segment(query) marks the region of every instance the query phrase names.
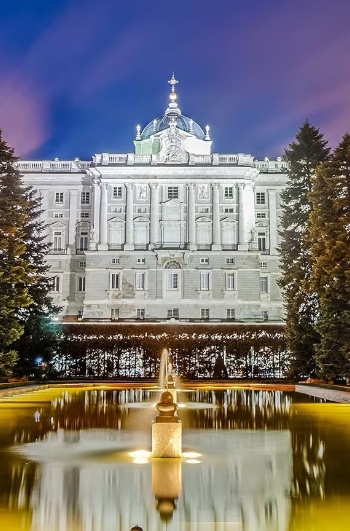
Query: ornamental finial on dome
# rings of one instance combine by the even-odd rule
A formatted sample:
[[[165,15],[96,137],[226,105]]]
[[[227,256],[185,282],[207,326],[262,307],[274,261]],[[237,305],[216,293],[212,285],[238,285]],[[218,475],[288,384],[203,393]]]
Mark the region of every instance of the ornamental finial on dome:
[[[209,125],[206,125],[205,130],[205,135],[204,140],[210,140],[210,129]]]
[[[136,136],[135,140],[140,140],[142,139],[141,134],[141,126],[138,124],[136,127]]]
[[[171,78],[168,82],[171,86],[171,91],[169,95],[170,103],[169,101],[168,107],[166,110],[166,114],[181,115],[181,110],[180,110],[176,101],[177,99],[177,95],[175,91],[175,85],[180,82],[179,81],[175,79],[174,72],[173,73]]]

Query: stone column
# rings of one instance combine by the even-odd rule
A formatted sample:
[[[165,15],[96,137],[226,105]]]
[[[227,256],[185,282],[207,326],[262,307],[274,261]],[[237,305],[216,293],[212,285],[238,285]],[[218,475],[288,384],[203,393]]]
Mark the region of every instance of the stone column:
[[[195,212],[195,187],[193,183],[187,183],[188,194],[187,215],[187,228],[188,248],[191,250],[197,250],[196,241],[196,235]]]
[[[248,250],[252,239],[252,230],[255,225],[255,217],[254,194],[252,182],[248,180],[238,185],[238,200],[239,222],[239,231],[238,250]]]
[[[212,227],[212,250],[222,250],[221,241],[220,215],[219,204],[219,186],[216,182],[212,186],[212,222],[213,220]]]
[[[91,231],[91,236],[89,244],[89,250],[96,250],[96,245],[100,239],[100,211],[101,191],[99,186],[96,182],[93,186],[93,191],[92,214],[92,228],[93,234]]]
[[[126,235],[124,247],[124,250],[134,250],[134,235],[133,218],[134,220],[133,211],[133,183],[127,183],[126,186],[127,191],[126,204]]]
[[[278,253],[277,249],[278,245],[277,236],[278,225],[277,216],[277,198],[276,194],[277,194],[276,190],[268,190],[268,196],[269,218],[269,246],[271,255],[277,255]]]
[[[101,186],[100,214],[100,225],[99,229],[100,235],[98,249],[101,250],[108,250],[107,231],[107,183],[102,183]]]
[[[68,239],[68,253],[75,254],[76,246],[76,229],[77,219],[78,197],[78,190],[74,189],[69,190],[69,216]]]
[[[159,185],[155,183],[150,185],[151,190],[150,213],[150,239],[149,248],[152,249],[155,247],[159,246],[160,241],[159,226],[159,210],[160,206],[159,199]]]

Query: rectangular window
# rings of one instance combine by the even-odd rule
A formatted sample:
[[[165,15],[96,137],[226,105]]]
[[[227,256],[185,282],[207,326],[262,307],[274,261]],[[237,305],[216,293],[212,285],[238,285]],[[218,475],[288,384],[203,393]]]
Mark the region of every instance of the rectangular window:
[[[208,320],[209,318],[209,308],[203,308],[205,309],[201,309],[201,319]]]
[[[81,204],[89,204],[90,202],[90,192],[81,192]]]
[[[111,320],[118,320],[119,318],[119,308],[111,308]]]
[[[63,213],[59,213],[55,212],[54,214],[54,218],[63,218]]]
[[[234,213],[234,208],[232,207],[225,207],[224,209],[224,213]]]
[[[79,276],[78,279],[78,291],[81,292],[85,292],[85,277]]]
[[[118,187],[113,187],[113,199],[121,199],[122,197],[122,187],[120,186],[116,186]]]
[[[263,232],[258,232],[258,250],[261,251],[265,251],[266,249],[266,234]]]
[[[198,213],[208,213],[210,212],[210,208],[208,207],[198,207]]]
[[[266,218],[266,213],[264,212],[257,212],[256,216],[259,220],[260,219]]]
[[[167,318],[173,318],[178,319],[179,317],[179,309],[177,308],[167,309]]]
[[[226,290],[234,290],[235,288],[235,277],[234,273],[227,273],[226,276]]]
[[[230,309],[232,308],[228,309],[227,310],[227,319],[232,320],[236,319],[235,318],[235,309]]]
[[[203,257],[205,258],[200,258],[200,264],[209,264],[209,258],[207,257]]]
[[[142,272],[137,272],[135,275],[135,289],[140,290],[145,290],[145,278],[146,274]]]
[[[79,264],[79,268],[85,268],[86,264],[86,262],[84,261],[80,261]]]
[[[80,214],[81,219],[86,219],[90,218],[90,214],[91,213],[82,211]]]
[[[224,190],[224,198],[227,199],[233,199],[234,195],[233,187],[225,187]]]
[[[118,273],[110,273],[110,289],[113,290],[119,290],[120,288],[120,274]]]
[[[168,189],[168,199],[177,199],[178,197],[178,187],[169,186]]]
[[[112,257],[111,262],[113,265],[118,265],[120,263],[120,259],[118,258],[113,258]]]
[[[168,276],[168,289],[172,290],[176,290],[178,289],[179,281],[178,283],[179,278],[178,277],[178,273],[169,273]]]
[[[226,258],[225,262],[227,263],[225,264],[235,264],[235,258]]]
[[[257,192],[256,195],[256,204],[261,205],[265,205],[265,192]]]
[[[123,211],[123,207],[115,207],[115,208],[110,211],[112,211],[116,213],[122,213]]]
[[[53,235],[53,250],[57,251],[62,249],[62,232],[58,231],[55,231]]]
[[[137,260],[137,264],[145,264],[145,258],[138,258]]]
[[[264,321],[268,321],[268,311],[262,311],[262,317]]]
[[[200,275],[200,290],[209,290],[210,288],[210,272],[201,272]]]
[[[83,232],[80,234],[79,241],[79,250],[82,251],[87,250],[88,248],[88,234],[87,232]]]
[[[145,309],[143,308],[138,308],[136,311],[136,318],[139,319],[144,319],[145,317]]]
[[[260,264],[259,264],[261,269],[267,268],[267,262],[260,262]]]
[[[64,200],[64,193],[62,192],[56,192],[55,195],[55,203],[58,204],[63,204]]]
[[[138,207],[136,211],[138,212],[136,213],[147,213],[147,208],[145,207]]]
[[[263,293],[267,293],[268,291],[268,278],[267,276],[264,276],[260,277],[260,292]]]
[[[60,292],[60,277],[58,276],[54,276],[56,277],[52,277],[52,291],[55,292]]]

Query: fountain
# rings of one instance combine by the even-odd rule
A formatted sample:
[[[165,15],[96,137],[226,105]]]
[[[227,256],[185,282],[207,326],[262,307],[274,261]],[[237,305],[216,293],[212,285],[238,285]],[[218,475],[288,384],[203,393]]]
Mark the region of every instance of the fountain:
[[[161,357],[160,368],[159,382],[164,390],[161,395],[160,400],[156,405],[157,416],[152,425],[152,458],[177,458],[181,457],[182,451],[182,425],[180,420],[177,415],[178,406],[175,401],[177,398],[173,368],[168,349],[163,349]]]

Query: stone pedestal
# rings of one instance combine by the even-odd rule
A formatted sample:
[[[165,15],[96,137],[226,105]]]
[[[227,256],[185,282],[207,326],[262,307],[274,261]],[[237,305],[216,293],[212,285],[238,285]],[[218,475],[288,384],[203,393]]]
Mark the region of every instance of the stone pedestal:
[[[177,423],[157,422],[153,423],[152,428],[152,458],[180,458],[182,455],[182,425],[180,421],[176,422]]]

